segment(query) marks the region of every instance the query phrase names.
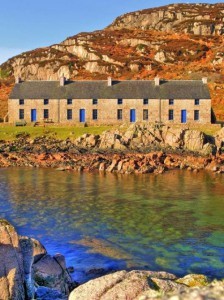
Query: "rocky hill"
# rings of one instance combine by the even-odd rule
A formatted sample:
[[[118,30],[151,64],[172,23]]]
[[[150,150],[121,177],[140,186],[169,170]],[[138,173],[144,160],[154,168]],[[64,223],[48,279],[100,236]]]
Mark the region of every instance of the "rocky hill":
[[[224,3],[212,4],[175,4],[151,9],[147,9],[126,14],[117,18],[108,28],[111,29],[136,29],[147,30],[151,29],[156,30],[170,32],[186,33],[200,35],[211,35],[213,34],[220,35],[224,34],[224,25],[223,21],[224,15]]]
[[[62,74],[71,79],[104,79],[109,75],[118,79],[151,79],[156,75],[169,79],[199,79],[204,76],[209,77],[213,103],[213,108],[217,119],[224,119],[224,88],[223,84],[224,74],[224,3],[214,5],[202,4],[177,4],[130,13],[119,17],[106,29],[89,33],[82,33],[68,38],[61,43],[23,53],[10,59],[0,66],[0,78],[11,78],[18,75],[23,79],[47,79],[51,80],[59,78]],[[0,89],[0,100],[5,98]]]

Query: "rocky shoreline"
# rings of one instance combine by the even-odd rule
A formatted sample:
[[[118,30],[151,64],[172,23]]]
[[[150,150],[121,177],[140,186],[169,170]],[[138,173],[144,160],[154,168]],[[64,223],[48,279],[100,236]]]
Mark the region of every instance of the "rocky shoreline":
[[[178,278],[174,275],[166,272],[144,271],[132,270],[134,271],[119,271],[91,280],[86,283],[80,285],[72,280],[68,268],[66,268],[65,258],[60,253],[53,256],[49,255],[43,245],[38,241],[30,237],[19,236],[14,227],[6,220],[0,218],[0,300],[29,300],[33,299],[44,300],[58,299],[81,300],[98,300],[102,299],[106,300],[121,299],[139,300],[156,299],[168,299],[173,300],[184,299],[223,299],[224,291],[224,281],[216,281],[210,282],[205,275],[191,274],[182,278]]]
[[[53,137],[45,136],[32,139],[26,134],[18,134],[17,138],[13,141],[0,141],[0,167],[32,167],[53,168],[60,170],[89,171],[114,172],[124,174],[142,174],[151,173],[160,174],[168,170],[179,169],[186,169],[197,172],[204,169],[218,173],[224,173],[224,128],[217,132],[215,136],[209,136],[199,131],[186,128],[178,128],[159,125],[154,125],[134,124],[124,131],[105,132],[101,135],[94,135],[86,134],[74,140],[68,139],[62,141]]]
[[[198,172],[201,170],[207,170],[219,174],[224,172],[224,154],[220,155],[204,157],[192,154],[191,155],[184,153],[182,155],[173,153],[167,153],[163,151],[147,153],[127,153],[123,154],[117,153],[105,154],[87,153],[83,154],[57,153],[42,153],[38,154],[23,152],[0,153],[0,167],[15,167],[54,168],[59,171],[67,171],[90,172],[98,171],[103,172],[125,174],[145,174],[150,173],[157,174],[161,174],[168,170],[181,169],[185,169],[189,171]]]

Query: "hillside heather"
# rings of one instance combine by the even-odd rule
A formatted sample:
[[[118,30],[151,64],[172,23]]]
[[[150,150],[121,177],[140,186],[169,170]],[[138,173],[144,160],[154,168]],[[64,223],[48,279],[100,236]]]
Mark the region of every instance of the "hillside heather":
[[[224,47],[224,3],[212,4],[176,4],[129,13],[118,17],[113,23],[103,30],[87,33],[81,33],[71,37],[58,44],[23,53],[10,59],[0,66],[1,87],[0,92],[0,118],[3,118],[6,111],[7,98],[13,85],[13,76],[20,76],[24,80],[56,80],[63,74],[68,78],[75,80],[88,79],[105,79],[109,75],[117,79],[153,79],[156,75],[168,79],[200,79],[206,75],[209,79],[209,86],[212,97],[212,106],[217,120],[224,120],[224,55],[223,51]]]

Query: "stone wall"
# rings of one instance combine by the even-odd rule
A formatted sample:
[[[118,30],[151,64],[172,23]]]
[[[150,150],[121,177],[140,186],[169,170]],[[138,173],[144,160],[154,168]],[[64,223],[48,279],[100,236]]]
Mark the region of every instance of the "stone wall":
[[[24,105],[19,105],[19,100],[9,100],[9,122],[12,123],[19,120],[19,109],[24,109],[24,118],[28,123],[31,122],[31,109],[37,109],[37,121],[42,121],[44,118],[44,109],[49,109],[49,119],[56,123],[80,123],[79,109],[85,109],[85,121],[89,124],[111,124],[126,123],[130,122],[130,109],[136,109],[136,122],[151,122],[176,123],[181,123],[181,110],[187,110],[187,123],[211,123],[211,99],[200,99],[199,105],[195,105],[195,99],[174,99],[173,105],[169,105],[169,99],[149,99],[148,104],[144,104],[142,99],[123,99],[122,104],[118,104],[118,99],[97,99],[97,104],[93,104],[93,99],[73,99],[72,104],[67,104],[67,99],[49,99],[49,105],[44,105],[44,99],[25,99]],[[174,113],[174,119],[171,121],[168,120],[168,114],[170,109],[172,109]],[[194,121],[194,110],[199,110],[200,117],[198,121]],[[97,109],[98,119],[93,121],[92,113],[93,109]],[[67,120],[67,109],[72,109],[72,120]],[[122,108],[122,120],[117,120],[117,110]],[[143,120],[143,110],[148,110],[148,120]]]

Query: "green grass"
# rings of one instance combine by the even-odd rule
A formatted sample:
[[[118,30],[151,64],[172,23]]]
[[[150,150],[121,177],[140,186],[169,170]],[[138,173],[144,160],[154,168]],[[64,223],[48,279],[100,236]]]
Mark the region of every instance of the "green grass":
[[[9,141],[15,140],[19,134],[25,133],[29,135],[31,139],[42,136],[46,136],[53,137],[57,139],[66,140],[64,139],[69,138],[73,140],[85,134],[101,134],[105,131],[119,129],[120,133],[124,131],[128,128],[127,124],[121,126],[119,125],[112,125],[90,126],[86,127],[76,126],[48,125],[45,127],[34,127],[29,125],[22,127],[17,127],[13,125],[0,124],[0,140],[4,140]],[[204,132],[205,134],[213,136],[221,127],[218,125],[189,125],[188,128],[198,130]],[[173,125],[174,128],[187,127],[182,125]]]
[[[45,136],[54,137],[58,139],[60,139],[65,140],[66,138],[75,139],[83,135],[84,134],[100,134],[106,130],[110,130],[115,128],[115,126],[91,126],[87,127],[69,126],[57,126],[35,127],[31,126],[17,127],[13,125],[1,125],[0,128],[0,140],[6,140],[10,141],[16,139],[17,134],[25,133],[29,134],[29,135],[31,139],[45,135]]]

